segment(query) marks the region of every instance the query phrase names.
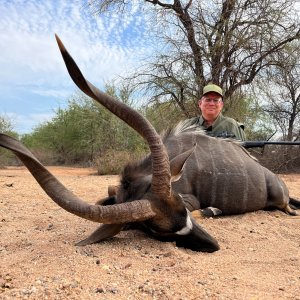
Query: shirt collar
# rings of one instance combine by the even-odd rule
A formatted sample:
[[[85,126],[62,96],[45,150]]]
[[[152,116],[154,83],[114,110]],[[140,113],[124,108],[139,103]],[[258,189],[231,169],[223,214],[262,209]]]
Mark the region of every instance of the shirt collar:
[[[220,112],[218,116],[215,120],[211,126],[213,127],[216,123],[222,119],[223,117],[222,113]],[[204,126],[205,120],[202,115],[201,115],[199,119],[200,126]]]

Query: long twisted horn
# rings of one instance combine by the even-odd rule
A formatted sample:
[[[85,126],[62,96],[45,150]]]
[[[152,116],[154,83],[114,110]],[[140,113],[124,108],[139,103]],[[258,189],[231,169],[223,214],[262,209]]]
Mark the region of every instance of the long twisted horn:
[[[162,199],[169,200],[171,193],[171,185],[170,180],[171,178],[169,160],[168,155],[161,139],[154,128],[149,121],[140,114],[123,103],[117,100],[102,92],[87,80],[85,78],[57,35],[55,35],[58,45],[66,65],[68,71],[75,84],[85,93],[92,98],[104,106],[138,132],[148,143],[152,157],[152,192],[159,196]]]
[[[18,156],[50,198],[54,200],[61,207],[71,213],[83,218],[96,222],[111,224],[119,224],[138,221],[143,221],[155,216],[156,214],[152,209],[150,201],[146,200],[140,200],[108,206],[91,205],[81,200],[70,191],[49,172],[26,147],[17,140],[4,134],[0,134],[0,146],[8,149],[14,152]]]

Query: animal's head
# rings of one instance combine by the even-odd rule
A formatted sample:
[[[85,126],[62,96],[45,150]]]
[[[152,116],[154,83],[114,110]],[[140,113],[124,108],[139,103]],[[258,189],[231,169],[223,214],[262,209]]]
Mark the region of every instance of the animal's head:
[[[164,197],[158,196],[152,192],[152,176],[147,168],[150,162],[151,167],[151,160],[149,157],[141,163],[129,163],[124,169],[121,175],[121,181],[119,186],[109,186],[109,197],[101,200],[96,204],[103,205],[112,205],[120,203],[129,202],[139,199],[146,199],[150,201],[151,205],[156,212],[156,216],[141,222],[137,226],[158,239],[164,241],[175,241],[178,246],[188,248],[197,251],[203,251],[212,252],[219,249],[217,242],[204,230],[200,226],[193,218],[190,213],[186,208],[180,195],[171,190],[171,194]],[[180,177],[186,161],[194,150],[194,148],[176,157],[170,162],[171,178],[171,182],[177,181]],[[89,238],[82,243],[89,243]]]
[[[198,225],[186,209],[180,195],[172,193],[171,184],[172,180],[178,180],[184,167],[185,162],[193,152],[193,148],[177,156],[170,163],[166,150],[160,137],[150,123],[140,114],[124,104],[103,93],[86,80],[58,37],[56,36],[59,47],[70,75],[73,80],[82,91],[103,105],[137,131],[148,143],[151,153],[151,162],[150,166],[151,172],[147,175],[135,172],[131,165],[124,169],[120,187],[115,195],[109,197],[110,205],[91,205],[79,199],[62,185],[20,142],[3,134],[0,135],[0,145],[15,152],[48,195],[59,205],[66,210],[83,218],[104,224],[89,237],[80,243],[82,245],[95,242],[116,235],[123,227],[125,223],[142,222],[157,238],[165,240],[175,240],[177,245],[199,251],[213,252],[219,249],[217,241]]]

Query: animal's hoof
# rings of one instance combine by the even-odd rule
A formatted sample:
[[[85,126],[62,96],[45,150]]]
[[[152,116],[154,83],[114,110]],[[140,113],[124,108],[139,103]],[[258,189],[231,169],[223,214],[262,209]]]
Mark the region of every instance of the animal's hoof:
[[[208,207],[206,208],[201,210],[203,216],[208,217],[212,217],[217,216],[222,214],[222,211],[220,209],[213,207]]]

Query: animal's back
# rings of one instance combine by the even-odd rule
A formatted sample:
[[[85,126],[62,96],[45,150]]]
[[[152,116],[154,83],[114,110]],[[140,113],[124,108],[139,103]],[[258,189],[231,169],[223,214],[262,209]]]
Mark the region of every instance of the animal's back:
[[[177,135],[176,139],[172,138],[166,143],[170,158],[171,159],[181,152],[187,150],[195,144],[197,144],[195,151],[186,163],[183,175],[179,181],[173,183],[172,186],[176,191],[182,194],[192,194],[199,200],[201,208],[210,207],[217,207],[225,214],[233,214],[258,210],[265,207],[267,200],[267,191],[265,175],[265,168],[249,155],[249,153],[235,142],[215,138],[196,132],[184,132]]]

